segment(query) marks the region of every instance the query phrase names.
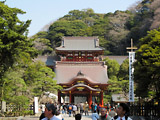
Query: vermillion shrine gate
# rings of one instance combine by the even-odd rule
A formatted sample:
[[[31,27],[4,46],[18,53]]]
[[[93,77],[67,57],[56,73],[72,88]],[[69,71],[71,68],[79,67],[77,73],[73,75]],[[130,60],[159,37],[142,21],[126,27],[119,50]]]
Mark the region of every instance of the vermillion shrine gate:
[[[57,61],[56,64],[55,68],[57,84],[61,85],[63,88],[62,90],[58,92],[58,100],[61,104],[61,97],[63,98],[65,103],[78,103],[83,102],[83,103],[87,101],[91,106],[92,102],[96,102],[100,103],[103,107],[103,94],[104,90],[106,90],[108,85],[107,83],[108,79],[107,72],[107,66],[101,61],[99,61],[99,55],[102,55],[104,51],[100,46],[99,48],[99,41],[98,37],[63,37],[62,41],[61,46],[56,48],[56,53],[61,57],[61,61]]]

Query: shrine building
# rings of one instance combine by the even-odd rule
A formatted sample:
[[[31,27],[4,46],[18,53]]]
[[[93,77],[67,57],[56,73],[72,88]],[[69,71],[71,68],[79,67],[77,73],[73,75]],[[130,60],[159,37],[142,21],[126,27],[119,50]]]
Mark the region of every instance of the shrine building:
[[[58,92],[58,99],[59,103],[63,103],[61,99],[62,97],[65,103],[74,103],[76,104],[81,102],[84,103],[87,101],[91,107],[92,102],[100,103],[103,107],[103,94],[104,92],[107,88],[109,84],[107,84],[108,80],[107,70],[107,66],[103,63],[105,62],[99,60],[99,56],[103,54],[104,50],[99,45],[99,41],[98,37],[63,37],[62,39],[61,46],[56,48],[56,54],[60,56],[61,60],[56,62],[55,69],[57,84],[62,86],[63,89]]]

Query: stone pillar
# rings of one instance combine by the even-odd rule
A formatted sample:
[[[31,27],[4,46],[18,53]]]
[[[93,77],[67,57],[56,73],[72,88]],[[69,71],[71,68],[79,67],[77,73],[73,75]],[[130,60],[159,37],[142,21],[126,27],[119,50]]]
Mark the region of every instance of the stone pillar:
[[[101,90],[100,95],[100,101],[102,108],[103,106],[103,90]]]
[[[6,111],[6,101],[2,101],[1,104],[1,113],[7,112]]]

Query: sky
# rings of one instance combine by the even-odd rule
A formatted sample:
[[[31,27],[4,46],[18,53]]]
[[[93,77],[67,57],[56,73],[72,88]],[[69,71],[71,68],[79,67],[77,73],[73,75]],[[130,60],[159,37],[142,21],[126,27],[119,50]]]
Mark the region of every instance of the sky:
[[[110,12],[114,13],[116,10],[120,10],[124,11],[126,10],[133,5],[136,4],[137,1],[142,1],[140,0],[6,0],[5,4],[12,8],[18,8],[26,12],[26,14],[20,15],[18,15],[19,19],[22,21],[32,20],[32,21],[29,28],[29,32],[28,36],[31,36],[39,32],[45,25],[50,24],[50,23],[55,21],[59,18],[64,16],[64,15],[68,14],[69,11],[74,10],[80,10],[84,9],[91,8],[93,9],[95,13],[105,13],[105,14]]]

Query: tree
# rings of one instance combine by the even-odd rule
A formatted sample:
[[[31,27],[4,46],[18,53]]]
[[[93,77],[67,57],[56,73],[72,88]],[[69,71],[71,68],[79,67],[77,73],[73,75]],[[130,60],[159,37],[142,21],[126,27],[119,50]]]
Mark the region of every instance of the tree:
[[[123,94],[127,99],[127,95],[129,91],[129,63],[128,59],[124,60],[122,64],[120,66],[116,60],[112,60],[108,58],[107,58],[103,60],[106,62],[107,68],[109,79],[108,84],[110,84],[108,88],[108,92],[107,93],[109,94],[105,95],[105,97],[107,100],[105,101],[110,101],[111,99],[112,94]]]
[[[121,65],[120,64],[120,69],[118,75],[119,80],[129,80],[129,59],[125,59]]]
[[[118,75],[119,69],[120,66],[116,60],[112,60],[107,57],[107,58],[104,59],[106,65],[107,65],[108,76],[111,80],[113,76],[114,77]]]
[[[86,29],[87,31],[87,26],[83,21],[79,20],[69,21],[64,20],[60,20],[55,22],[49,27],[48,35],[47,36],[47,40],[48,38],[51,42],[52,47],[54,48],[58,46],[60,46],[61,40],[63,36],[87,36],[87,34]]]
[[[21,10],[16,8],[10,8],[6,5],[4,3],[0,2],[0,90],[3,91],[3,86],[5,83],[5,79],[3,79],[5,72],[6,72],[16,63],[21,59],[19,58],[27,58],[34,57],[36,54],[35,49],[31,46],[33,46],[32,40],[28,39],[27,38],[27,34],[28,30],[27,29],[31,21],[29,20],[28,20],[25,22],[20,21],[17,16],[17,14],[22,14],[26,13]],[[1,100],[3,100],[4,99],[3,92],[1,94]]]
[[[25,74],[24,79],[27,85],[28,87],[29,85],[29,91],[31,91],[30,97],[36,96],[41,97],[44,93],[45,92],[50,92],[55,93],[56,91],[57,90],[62,88],[60,86],[56,84],[56,80],[53,80],[54,76],[55,78],[55,73],[53,72],[51,68],[45,67],[47,66],[43,63],[39,61],[38,62],[32,63],[28,66],[25,72]]]
[[[3,98],[2,100],[6,101],[8,105],[9,104],[15,106],[14,108],[13,106],[12,112],[16,114],[14,115],[24,115],[24,113],[26,109],[26,107],[28,107],[30,102],[29,98],[26,93],[28,87],[25,82],[23,78],[24,70],[25,69],[15,66],[17,67],[11,68],[6,72],[5,73],[2,79],[3,79],[4,82],[0,92],[1,94],[1,98]]]
[[[121,87],[121,91],[127,99],[127,95],[129,92],[129,59],[125,59],[127,60],[124,60],[122,64],[120,65],[120,69],[118,74],[118,78],[120,82],[121,86],[119,87]]]
[[[159,99],[160,89],[160,75],[159,71],[160,65],[160,29],[156,30],[153,30],[148,32],[147,36],[144,36],[146,37],[140,39],[140,48],[137,50],[136,55],[136,60],[137,60],[134,65],[135,69],[134,75],[135,81],[135,82],[137,85],[136,91],[136,95],[143,98],[148,98],[153,99],[151,98]]]
[[[53,52],[53,48],[52,47],[49,39],[46,39],[47,33],[48,32],[42,31],[40,33],[39,31],[36,35],[32,36],[32,39],[34,39],[34,46],[37,50],[39,55],[43,55],[52,53]]]
[[[104,95],[107,100],[104,101],[107,102],[111,100],[111,97],[113,93],[119,93],[121,89],[119,86],[119,82],[117,76],[118,76],[119,68],[120,66],[116,60],[112,60],[107,57],[107,58],[104,59],[105,63],[107,66],[107,70],[109,79],[108,84],[110,84],[112,85],[109,85],[108,90],[108,94],[106,95]]]

